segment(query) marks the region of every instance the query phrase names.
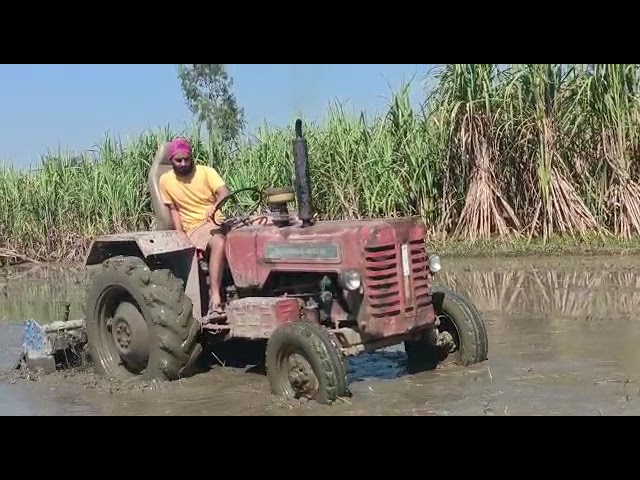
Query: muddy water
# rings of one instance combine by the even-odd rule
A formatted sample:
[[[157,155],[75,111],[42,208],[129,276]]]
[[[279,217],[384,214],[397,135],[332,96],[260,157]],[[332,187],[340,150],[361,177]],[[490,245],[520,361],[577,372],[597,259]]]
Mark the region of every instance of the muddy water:
[[[348,362],[353,397],[329,407],[308,403],[286,403],[270,396],[264,374],[221,365],[190,379],[169,384],[113,384],[87,372],[62,373],[39,379],[17,379],[6,375],[0,385],[0,414],[12,415],[440,415],[640,415],[640,292],[640,257],[565,258],[449,261],[438,281],[472,298],[484,316],[490,337],[489,362],[468,368],[447,365],[433,372],[406,375],[403,348],[358,357]],[[84,291],[83,276],[69,269],[0,272],[0,368],[9,369],[20,347],[22,319],[33,318],[41,321],[64,316],[67,306],[73,319],[80,315]]]

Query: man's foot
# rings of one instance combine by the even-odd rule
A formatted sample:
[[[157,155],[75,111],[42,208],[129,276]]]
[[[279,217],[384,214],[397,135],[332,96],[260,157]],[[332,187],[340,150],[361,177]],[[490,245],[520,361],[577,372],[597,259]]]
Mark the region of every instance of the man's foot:
[[[209,305],[209,309],[207,313],[206,318],[209,320],[220,318],[224,318],[226,316],[223,304],[219,303],[220,304],[214,304],[212,301]]]

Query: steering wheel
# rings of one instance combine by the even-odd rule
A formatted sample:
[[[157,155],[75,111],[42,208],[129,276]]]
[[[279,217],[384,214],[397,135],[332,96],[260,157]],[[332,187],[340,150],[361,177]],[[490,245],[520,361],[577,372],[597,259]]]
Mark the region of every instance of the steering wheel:
[[[239,225],[245,224],[260,206],[262,202],[263,192],[255,187],[247,187],[230,192],[228,196],[227,196],[217,205],[212,214],[212,221],[216,226],[221,227],[225,230],[229,230]],[[242,215],[227,218],[221,223],[217,222],[216,215],[229,200],[239,194],[248,191],[255,193],[253,194],[258,194],[258,200],[253,205],[248,212]]]

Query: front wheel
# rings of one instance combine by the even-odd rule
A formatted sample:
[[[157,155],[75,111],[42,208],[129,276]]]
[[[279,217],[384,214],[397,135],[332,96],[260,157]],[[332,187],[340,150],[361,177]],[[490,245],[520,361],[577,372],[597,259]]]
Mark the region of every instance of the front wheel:
[[[98,371],[106,376],[122,379],[140,378],[146,380],[173,380],[190,375],[202,351],[199,325],[192,315],[192,302],[183,290],[181,281],[168,270],[151,271],[144,261],[137,257],[125,257],[119,256],[105,261],[94,278],[93,284],[88,293],[86,307],[86,328],[91,357]]]
[[[273,332],[268,342],[265,357],[267,376],[273,394],[291,399],[306,398],[324,404],[329,404],[348,394],[346,370],[341,352],[327,331],[321,327],[305,321],[299,321],[282,326]]]
[[[448,289],[440,287],[433,287],[433,302],[437,319],[436,327],[427,333],[424,338],[405,342],[405,349],[407,356],[410,370],[432,369],[450,356],[454,363],[464,366],[468,366],[485,361],[488,357],[488,338],[486,327],[480,314],[473,304],[460,295]]]

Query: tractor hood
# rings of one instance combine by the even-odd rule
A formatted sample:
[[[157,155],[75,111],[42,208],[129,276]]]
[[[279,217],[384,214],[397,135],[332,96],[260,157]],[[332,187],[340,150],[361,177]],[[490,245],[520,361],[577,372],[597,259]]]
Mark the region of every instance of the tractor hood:
[[[304,255],[304,246],[310,247],[310,253],[315,247],[320,258],[330,259],[335,257],[336,248],[346,247],[345,242],[353,243],[352,246],[365,247],[406,242],[411,239],[424,238],[424,227],[418,220],[411,218],[400,218],[396,219],[380,219],[349,221],[351,220],[321,222],[306,228],[301,228],[297,226],[274,229],[263,229],[256,237],[265,240],[264,260],[274,260],[280,257],[280,251],[284,256],[289,250],[292,255]],[[289,248],[298,244],[298,249]]]
[[[227,238],[227,258],[237,285],[243,287],[260,287],[272,271],[306,272],[333,271],[338,272],[348,268],[359,268],[363,267],[367,250],[404,243],[424,241],[424,227],[419,220],[411,218],[319,222],[303,229],[300,225],[284,227],[268,226],[241,228],[230,232]]]

